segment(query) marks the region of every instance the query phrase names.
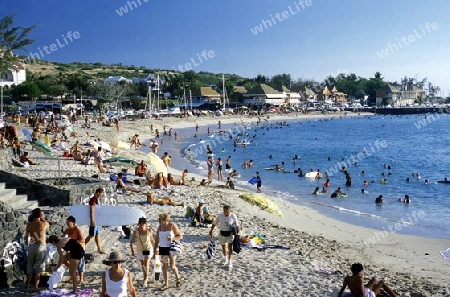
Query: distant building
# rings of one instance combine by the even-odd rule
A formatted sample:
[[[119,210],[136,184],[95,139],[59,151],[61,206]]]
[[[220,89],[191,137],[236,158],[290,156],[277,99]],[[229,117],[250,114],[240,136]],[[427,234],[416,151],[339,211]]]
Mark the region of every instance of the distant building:
[[[26,81],[26,71],[23,64],[19,63],[15,63],[14,65],[14,69],[11,69],[5,72],[0,73],[0,83],[2,86],[6,86],[10,87],[13,85],[19,85],[24,82]]]
[[[301,98],[300,93],[289,90],[287,87],[283,86],[282,87],[282,91],[286,96],[286,104],[289,106],[297,106],[301,104]]]
[[[406,86],[402,88],[388,83],[376,91],[376,105],[378,106],[388,104],[394,107],[407,106],[414,104],[417,101],[422,98],[424,93],[422,89],[414,85]]]
[[[325,86],[322,90],[318,92],[317,97],[318,101],[322,101],[327,104],[332,104],[347,103],[347,99],[348,95],[342,92],[338,91],[339,90],[335,86],[331,87]]]
[[[284,92],[280,92],[265,84],[259,84],[254,88],[246,93],[242,95],[243,99],[243,103],[246,105],[255,105],[260,106],[265,105],[280,106],[284,106],[288,97]]]
[[[312,101],[317,101],[317,94],[311,89],[305,86],[303,92],[302,89],[299,93],[301,96],[301,100],[305,101],[309,101],[314,102]]]
[[[117,84],[123,82],[129,83],[133,82],[131,80],[126,78],[122,76],[110,76],[104,80],[104,84]]]
[[[242,95],[247,93],[247,91],[245,87],[243,86],[234,86],[233,89],[231,96],[229,94],[229,102],[243,102],[243,98]]]
[[[210,104],[220,104],[221,102],[221,94],[220,94],[211,87],[199,87],[201,88],[192,91],[192,99],[193,101],[202,102]]]

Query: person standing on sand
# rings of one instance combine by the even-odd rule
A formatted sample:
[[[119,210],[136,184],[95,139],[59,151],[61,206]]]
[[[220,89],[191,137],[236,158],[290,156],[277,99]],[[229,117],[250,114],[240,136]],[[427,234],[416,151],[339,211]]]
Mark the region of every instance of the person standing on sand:
[[[233,251],[232,247],[233,239],[233,227],[237,227],[237,233],[240,234],[241,228],[237,217],[232,211],[231,206],[227,205],[223,206],[223,213],[218,215],[213,223],[209,232],[209,236],[212,238],[215,227],[218,226],[220,233],[218,238],[219,240],[219,244],[221,244],[224,258],[223,264],[229,266],[229,268],[232,268],[232,259],[231,261]]]
[[[114,118],[114,122],[116,129],[117,133],[121,132],[120,131],[120,123],[118,118],[116,118],[118,117]]]
[[[90,217],[89,236],[85,239],[85,243],[86,247],[87,245],[93,237],[97,246],[97,249],[100,254],[104,254],[105,253],[102,249],[101,247],[99,233],[100,235],[100,226],[96,226],[95,217],[95,206],[99,204],[98,200],[104,195],[104,190],[101,188],[97,188],[93,196],[93,197],[90,198],[89,203],[89,213]]]
[[[153,256],[154,244],[154,240],[152,230],[147,224],[147,220],[144,216],[138,219],[138,227],[133,231],[132,236],[130,241],[131,255],[139,260],[141,264],[143,272],[143,288],[147,287],[148,276],[149,272],[149,261]],[[137,253],[135,252],[134,245],[135,242],[137,242]]]
[[[27,286],[30,287],[31,279],[34,274],[34,286],[35,290],[39,290],[39,286],[40,276],[45,270],[46,244],[46,232],[49,228],[49,223],[45,220],[43,212],[39,208],[35,208],[32,212],[32,220],[27,224],[24,237],[24,241],[25,245],[28,245],[27,272]]]
[[[103,160],[105,156],[105,155],[102,150],[102,147],[98,147],[98,149],[94,157],[95,162],[98,168],[100,173],[104,173],[106,172],[103,165]]]
[[[208,181],[212,181],[213,175],[213,168],[214,164],[213,159],[212,157],[208,157],[207,163],[208,171]]]
[[[169,264],[176,277],[176,287],[181,287],[181,278],[177,267],[176,266],[176,255],[171,255],[170,253],[171,245],[172,241],[179,241],[183,239],[183,235],[181,233],[179,229],[174,223],[170,221],[170,215],[165,213],[159,215],[159,222],[160,224],[157,230],[155,246],[154,254],[156,255],[160,254],[163,265],[163,270],[164,284],[160,290],[163,291],[169,289],[169,277],[168,272]]]
[[[260,193],[261,193],[261,185],[262,183],[259,172],[256,172],[257,186],[257,191],[255,192]]]
[[[76,218],[72,216],[69,216],[66,221],[67,227],[68,227],[63,233],[63,235],[65,235],[79,243],[79,244],[83,249],[84,252],[85,248],[85,239],[83,234],[81,228],[75,225],[76,223]],[[79,275],[80,283],[80,284],[84,284],[85,259],[84,255],[79,261],[75,267],[68,267],[71,268],[71,275],[75,283],[76,280],[76,274],[75,269],[77,269]],[[73,272],[74,275],[72,275]]]
[[[338,297],[375,297],[379,295],[382,288],[392,297],[397,297],[397,295],[393,292],[389,286],[382,281],[376,283],[376,279],[374,276],[364,287],[363,264],[356,263],[351,266],[352,275],[345,276],[341,289],[339,292]],[[343,296],[345,290],[348,285],[351,293],[347,293]]]

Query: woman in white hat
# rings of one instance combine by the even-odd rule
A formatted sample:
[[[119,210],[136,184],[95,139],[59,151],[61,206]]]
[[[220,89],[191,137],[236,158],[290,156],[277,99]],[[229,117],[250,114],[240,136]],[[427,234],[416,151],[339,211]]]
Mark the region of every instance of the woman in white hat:
[[[109,257],[103,262],[112,267],[108,269],[102,274],[102,290],[100,296],[103,297],[118,297],[127,296],[128,291],[132,297],[137,297],[136,292],[133,284],[132,275],[128,270],[122,267],[122,263],[125,261],[121,253],[117,251],[110,253]]]

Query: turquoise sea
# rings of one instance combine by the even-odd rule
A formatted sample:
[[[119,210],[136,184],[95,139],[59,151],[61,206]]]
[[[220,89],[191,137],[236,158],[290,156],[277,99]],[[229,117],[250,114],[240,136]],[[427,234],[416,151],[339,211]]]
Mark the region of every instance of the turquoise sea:
[[[187,169],[206,177],[206,144],[211,145],[215,159],[222,158],[224,165],[226,157],[231,156],[231,166],[241,175],[236,180],[238,186],[247,188],[254,192],[256,188],[247,182],[259,171],[262,179],[262,192],[270,196],[279,197],[297,204],[309,206],[330,217],[353,224],[394,232],[437,238],[450,238],[450,231],[448,217],[450,209],[450,184],[436,183],[448,176],[450,181],[450,139],[449,135],[450,115],[440,114],[393,116],[379,116],[309,120],[292,120],[283,124],[263,121],[257,126],[230,125],[221,127],[226,133],[218,133],[218,125],[210,126],[211,134],[207,134],[206,128],[200,128],[199,138],[192,138],[196,130],[192,127],[185,131],[183,141],[178,144],[176,158],[181,157],[188,161]],[[299,176],[294,172],[299,167],[306,173],[312,168],[329,174],[330,186],[327,193],[312,195],[316,186],[322,189],[325,179],[319,180]],[[334,199],[329,196],[338,186],[347,194],[347,198]],[[352,178],[352,186],[345,186],[346,181],[345,176],[339,169],[345,165]],[[254,167],[247,169],[241,167],[245,160],[253,160]],[[410,196],[411,203],[407,204],[397,201],[406,194]],[[375,198],[382,194],[384,202],[381,206],[374,204]],[[278,164],[286,171],[264,170]],[[251,143],[245,146],[234,145],[233,139]],[[382,173],[387,180],[385,184],[381,183]],[[419,173],[420,178],[415,177],[412,173]],[[295,164],[293,159],[296,154],[298,159]],[[367,186],[363,185],[364,181],[368,182]],[[363,187],[367,193],[362,193]]]

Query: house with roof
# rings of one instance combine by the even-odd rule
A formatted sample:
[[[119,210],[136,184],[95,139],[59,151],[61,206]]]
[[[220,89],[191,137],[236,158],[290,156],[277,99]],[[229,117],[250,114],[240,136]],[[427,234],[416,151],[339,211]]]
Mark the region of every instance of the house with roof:
[[[150,74],[149,74],[145,77],[134,77],[131,79],[131,83],[137,84],[142,83],[144,83],[150,86],[156,86],[158,83],[158,78],[157,78]],[[161,79],[159,79],[159,84],[162,85],[163,85],[163,80]]]
[[[317,101],[317,94],[311,89],[305,86],[303,91],[300,91],[301,97],[304,101],[308,101],[312,102]]]
[[[127,83],[131,83],[131,80],[126,78],[122,76],[110,76],[104,80],[104,84],[116,84],[124,82]]]
[[[318,101],[322,101],[326,104],[332,104],[347,103],[348,95],[342,92],[338,91],[338,90],[335,85],[334,87],[329,86],[325,86],[322,90],[318,92],[317,97]]]
[[[253,105],[260,106],[265,105],[282,106],[286,104],[287,95],[284,92],[280,92],[265,84],[260,84],[255,87],[246,93],[242,95],[243,99],[243,103],[246,105]]]
[[[301,95],[297,92],[292,91],[287,88],[286,86],[282,86],[281,88],[283,93],[286,95],[286,104],[289,106],[297,106],[301,104]]]
[[[209,86],[207,87],[203,87],[197,88],[191,91],[190,94],[186,94],[187,100],[186,104],[194,109],[203,105],[220,105],[221,103],[221,94],[220,94],[215,90],[211,87]]]
[[[14,63],[14,68],[1,73],[0,74],[0,85],[3,87],[7,86],[10,87],[13,85],[19,85],[24,82],[26,81],[26,71],[24,65],[21,63]]]
[[[392,84],[387,83],[387,84],[377,90],[376,91],[376,104],[377,106],[389,104],[394,107],[406,106],[411,105],[422,98],[424,94],[423,90],[415,85],[405,86],[403,88]]]

